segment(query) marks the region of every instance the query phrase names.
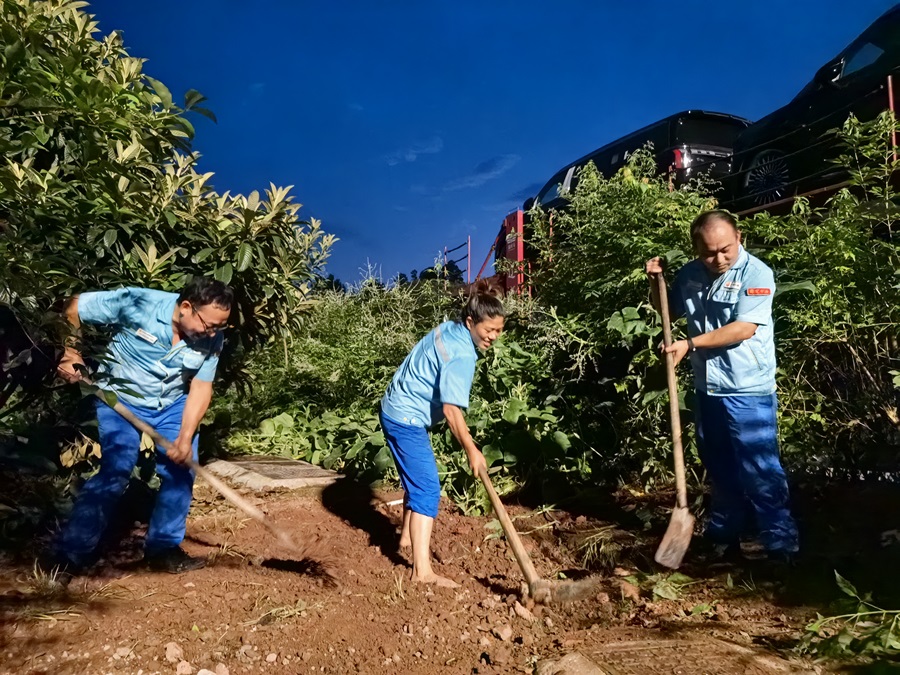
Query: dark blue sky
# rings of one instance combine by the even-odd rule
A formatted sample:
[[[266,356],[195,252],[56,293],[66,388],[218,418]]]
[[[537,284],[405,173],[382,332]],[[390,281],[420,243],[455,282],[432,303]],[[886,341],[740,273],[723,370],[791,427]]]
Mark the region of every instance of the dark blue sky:
[[[327,268],[346,282],[357,281],[367,261],[378,266],[384,278],[430,266],[440,249],[473,238],[473,268],[478,269],[505,215],[567,163],[628,132],[679,110],[699,107],[757,119],[787,102],[821,67],[895,0],[763,0],[740,2],[702,0],[623,2],[576,1],[562,3],[494,0],[444,2],[350,1],[326,3],[291,0],[95,0],[90,7],[104,32],[121,29],[131,55],[146,58],[145,72],[167,84],[178,101],[188,88],[200,89],[218,118],[218,125],[197,116],[195,148],[203,154],[201,169],[215,172],[215,188],[245,193],[274,184],[292,185],[305,217],[315,217],[340,238]]]

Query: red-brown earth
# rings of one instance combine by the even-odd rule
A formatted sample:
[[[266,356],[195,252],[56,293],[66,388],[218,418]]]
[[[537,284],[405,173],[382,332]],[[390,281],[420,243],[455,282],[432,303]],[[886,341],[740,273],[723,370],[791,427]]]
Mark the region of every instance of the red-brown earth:
[[[739,570],[708,568],[675,586],[672,600],[652,593],[654,566],[634,546],[634,536],[594,520],[557,511],[534,512],[518,505],[510,508],[540,574],[547,579],[581,574],[591,534],[606,547],[593,547],[594,569],[607,568],[588,598],[563,606],[534,606],[520,595],[521,575],[492,517],[466,517],[445,500],[435,527],[433,549],[437,571],[460,582],[458,591],[411,584],[406,554],[396,551],[400,506],[384,506],[384,498],[345,481],[321,494],[274,493],[250,498],[297,541],[314,542],[333,554],[339,586],[330,586],[317,564],[293,560],[256,521],[249,520],[201,483],[197,485],[184,548],[209,559],[208,567],[182,576],[151,573],[132,563],[140,559],[140,527],[118,544],[112,560],[102,560],[88,576],[75,578],[65,593],[53,596],[46,581],[19,555],[0,559],[0,673],[97,674],[242,673],[533,673],[537,663],[578,650],[610,673],[774,673],[817,672],[819,667],[792,655],[788,648],[813,613],[809,608],[780,606],[768,586]],[[624,579],[639,568],[646,570],[635,585]]]

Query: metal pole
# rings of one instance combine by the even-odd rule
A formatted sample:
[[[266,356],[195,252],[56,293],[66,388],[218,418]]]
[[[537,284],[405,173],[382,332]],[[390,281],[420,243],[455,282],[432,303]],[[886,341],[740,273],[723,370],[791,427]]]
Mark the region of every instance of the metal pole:
[[[466,258],[467,262],[467,283],[471,284],[471,236],[467,236],[467,254]]]
[[[501,233],[495,238],[494,242],[490,248],[488,253],[479,271],[476,276],[476,281],[481,278],[481,276],[488,264],[491,256],[494,252],[498,244],[503,233],[501,228]]]

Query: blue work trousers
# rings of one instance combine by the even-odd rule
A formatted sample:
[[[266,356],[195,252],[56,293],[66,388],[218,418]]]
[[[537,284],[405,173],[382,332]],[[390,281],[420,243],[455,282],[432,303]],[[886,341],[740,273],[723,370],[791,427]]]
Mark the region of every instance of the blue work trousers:
[[[380,421],[389,448],[395,461],[404,491],[404,507],[410,511],[434,518],[438,515],[441,489],[436,461],[427,429],[420,426],[413,426],[396,421],[381,412]]]
[[[696,417],[699,452],[711,485],[711,509],[706,534],[714,542],[731,544],[738,542],[749,516],[753,516],[763,545],[770,552],[794,553],[798,548],[798,533],[789,505],[789,491],[785,473],[780,461],[777,437],[777,400],[775,394],[760,396],[712,396],[698,392]]]
[[[78,565],[89,564],[108,524],[110,516],[127,486],[139,457],[140,449],[140,433],[113,409],[104,403],[98,401],[96,409],[99,426],[99,437],[102,453],[99,471],[85,482],[77,497],[70,517],[60,536],[57,548],[59,553]],[[192,497],[194,474],[189,469],[170,460],[160,446],[156,449],[156,471],[160,481],[160,487],[149,525],[145,543],[145,551],[152,553],[180,545],[185,535],[186,519]],[[125,404],[134,414],[153,427],[165,438],[174,441],[180,431],[186,396],[160,411]],[[197,460],[198,437],[195,433],[192,444],[193,458]]]

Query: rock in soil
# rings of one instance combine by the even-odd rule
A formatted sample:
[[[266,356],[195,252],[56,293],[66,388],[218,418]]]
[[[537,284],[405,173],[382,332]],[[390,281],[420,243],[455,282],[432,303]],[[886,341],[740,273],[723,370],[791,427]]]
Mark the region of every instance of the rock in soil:
[[[498,638],[503,641],[507,641],[511,638],[513,633],[512,629],[508,624],[503,626],[494,628],[492,632]]]
[[[578,652],[573,652],[560,658],[543,660],[537,663],[535,671],[535,675],[610,675],[598,666],[594,662]]]
[[[165,645],[165,658],[168,663],[177,663],[183,659],[183,651],[179,645],[174,642],[170,642]]]
[[[514,606],[514,610],[517,615],[521,618],[529,622],[533,622],[537,619],[532,612],[517,601]]]

